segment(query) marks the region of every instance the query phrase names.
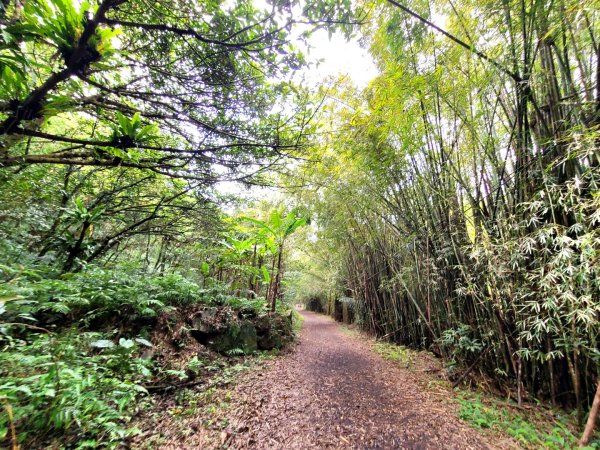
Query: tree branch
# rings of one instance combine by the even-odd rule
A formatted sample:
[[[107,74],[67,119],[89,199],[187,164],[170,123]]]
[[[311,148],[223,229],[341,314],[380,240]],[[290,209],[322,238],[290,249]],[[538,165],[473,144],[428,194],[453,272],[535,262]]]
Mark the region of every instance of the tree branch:
[[[386,0],[391,4],[397,7],[408,14],[422,22],[459,45],[473,53],[485,61],[490,63],[502,72],[512,78],[515,82],[520,83],[526,81],[517,73],[513,72],[494,59],[490,57],[481,51],[477,50],[474,46],[467,43],[436,25],[427,19],[410,9],[394,0]]]

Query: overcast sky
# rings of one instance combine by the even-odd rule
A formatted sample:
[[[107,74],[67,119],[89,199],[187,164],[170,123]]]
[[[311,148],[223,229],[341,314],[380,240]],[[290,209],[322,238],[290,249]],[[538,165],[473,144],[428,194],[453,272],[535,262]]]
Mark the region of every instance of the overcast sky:
[[[307,75],[309,81],[313,82],[315,86],[327,76],[348,75],[357,87],[364,88],[377,74],[377,69],[367,50],[360,47],[356,38],[348,42],[338,33],[334,34],[330,40],[326,30],[318,30],[309,38],[310,49],[305,53],[309,62],[315,63],[319,60],[323,60],[317,67],[313,66]]]
[[[321,29],[313,33],[308,40],[310,49],[304,48],[301,42],[296,43],[304,53],[308,61],[315,63],[319,60],[324,60],[318,66],[312,65],[311,70],[307,72],[307,80],[315,87],[328,76],[348,75],[357,87],[364,88],[377,74],[376,68],[367,50],[360,48],[356,38],[349,42],[344,39],[340,33],[335,33],[330,39],[326,30]],[[252,0],[255,8],[271,11],[272,7],[269,0]],[[292,41],[294,35],[298,35],[307,28],[297,24],[292,31]],[[236,0],[225,0],[225,3],[234,3]],[[298,15],[302,8],[297,5]]]
[[[365,88],[378,74],[376,67],[368,51],[360,47],[357,38],[347,41],[340,33],[336,33],[329,38],[327,30],[318,30],[310,36],[308,41],[309,47],[305,48],[301,42],[296,43],[305,55],[311,67],[303,70],[299,77],[304,79],[310,88],[315,88],[327,78],[333,76],[347,75],[358,88]],[[254,188],[251,194],[235,182],[219,182],[217,189],[222,193],[246,196],[256,196],[264,198],[271,197],[277,190]],[[254,0],[257,6],[267,8],[265,0]]]

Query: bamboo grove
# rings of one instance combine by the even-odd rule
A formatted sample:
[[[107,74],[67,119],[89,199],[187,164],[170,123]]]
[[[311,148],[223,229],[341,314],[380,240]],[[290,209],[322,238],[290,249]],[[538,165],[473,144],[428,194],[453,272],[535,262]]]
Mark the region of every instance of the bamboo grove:
[[[313,272],[328,275],[318,283],[322,299],[352,298],[357,322],[368,331],[414,347],[427,348],[459,367],[490,377],[520,403],[526,398],[544,398],[558,404],[577,407],[579,418],[593,396],[600,365],[598,346],[600,302],[599,292],[600,198],[598,194],[600,151],[600,4],[565,0],[487,0],[483,2],[391,2],[374,8],[372,24],[363,37],[378,65],[380,74],[362,93],[342,79],[322,91],[329,100],[323,119],[320,166],[306,169],[301,176],[316,188],[299,196],[314,207],[319,222],[319,245],[314,247]]]

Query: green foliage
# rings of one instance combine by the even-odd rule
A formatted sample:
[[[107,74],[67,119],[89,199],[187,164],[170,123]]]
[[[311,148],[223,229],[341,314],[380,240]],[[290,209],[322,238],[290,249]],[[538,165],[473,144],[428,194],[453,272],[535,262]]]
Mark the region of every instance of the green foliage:
[[[0,298],[4,298],[4,317],[8,320],[25,320],[34,321],[42,318],[46,323],[65,324],[64,320],[74,321],[83,326],[100,325],[105,322],[115,323],[114,311],[119,311],[118,322],[129,323],[141,319],[154,317],[159,313],[171,307],[182,306],[203,302],[219,301],[211,296],[215,290],[203,291],[198,285],[176,273],[164,275],[148,275],[135,271],[127,271],[122,268],[111,270],[90,266],[84,272],[64,274],[54,278],[44,277],[45,274],[34,269],[16,268],[5,268],[5,274],[10,274],[11,280],[0,287]]]
[[[545,415],[535,415],[534,409],[529,413],[520,412],[514,405],[504,405],[500,401],[483,398],[479,395],[464,393],[457,400],[460,406],[458,414],[460,418],[476,428],[497,430],[504,432],[509,435],[525,448],[544,448],[556,450],[577,448],[578,435],[572,431],[576,428],[572,418],[561,413],[554,413],[550,418]],[[600,448],[600,442],[594,441],[586,449]]]
[[[244,350],[241,348],[234,348],[227,351],[226,352],[227,355],[230,356],[240,356],[245,354]]]
[[[303,217],[298,215],[297,211],[292,211],[285,216],[276,208],[272,210],[268,220],[264,221],[248,217],[242,217],[242,219],[256,226],[261,232],[266,234],[270,238],[274,239],[277,245],[282,246],[286,239],[294,233],[299,228],[310,223],[310,219],[307,217]]]
[[[577,61],[595,60],[599,18],[585,19],[587,6],[568,1],[569,14],[561,6],[490,1],[483,4],[431,2],[406,1],[401,8],[386,3],[376,7],[364,37],[381,73],[361,92],[344,79],[321,90],[331,101],[324,104],[322,139],[312,155],[319,163],[307,162],[295,181],[312,180],[311,189],[296,193],[297,200],[309,206],[318,226],[311,242],[305,242],[304,276],[293,286],[299,300],[305,292],[327,298],[354,297],[356,322],[372,334],[390,337],[400,344],[434,351],[463,372],[473,366],[466,378],[477,382],[476,372],[488,375],[495,387],[516,392],[520,404],[540,397],[570,407],[576,405],[580,422],[589,407],[600,370],[598,347],[600,328],[598,253],[600,249],[598,135],[597,120],[586,121],[579,118],[597,115],[584,101],[586,86],[595,83],[595,69],[579,76]],[[437,17],[444,17],[445,35],[432,29]],[[548,76],[549,67],[556,67],[555,78]],[[573,95],[579,100],[566,103],[563,98]]]
[[[0,398],[14,414],[14,423],[0,415],[0,447],[9,441],[8,429],[14,424],[23,447],[117,447],[137,432],[128,424],[144,391],[142,387],[150,377],[185,379],[209,369],[198,359],[190,361],[187,368],[158,368],[140,356],[153,345],[147,339],[148,328],[163,319],[162,313],[177,313],[196,304],[226,305],[250,313],[265,312],[265,302],[257,298],[268,284],[275,302],[283,271],[283,242],[308,221],[294,212],[286,215],[276,207],[269,216],[272,237],[258,226],[252,229],[233,226],[216,204],[224,197],[214,186],[220,180],[265,181],[264,168],[276,166],[299,154],[312,128],[311,99],[285,77],[305,64],[303,56],[288,38],[294,22],[308,18],[318,27],[353,15],[351,2],[277,3],[266,11],[247,2],[189,2],[177,0],[154,3],[151,8],[138,2],[54,0],[0,3],[0,377]]]
[[[42,334],[31,334],[25,339],[4,334],[0,341],[2,348],[0,355],[0,396],[13,411],[13,422],[19,441],[39,446],[49,444],[55,438],[63,445],[69,443],[75,448],[106,446],[114,449],[125,439],[140,431],[127,424],[136,410],[131,406],[147,393],[143,386],[152,374],[152,362],[139,357],[140,350],[146,347],[135,340],[122,339],[115,345],[111,336],[97,333],[82,333],[76,329],[57,336]],[[10,425],[7,414],[1,414],[0,419],[0,442],[7,439]]]
[[[249,178],[248,164],[263,167],[297,151],[310,127],[305,117],[312,115],[304,93],[292,86],[286,74],[306,65],[303,55],[287,38],[296,21],[321,15],[330,28],[339,21],[334,16],[349,17],[353,14],[350,2],[339,3],[320,0],[299,9],[289,4],[274,4],[273,13],[246,2],[205,2],[192,5],[184,1],[172,0],[147,8],[134,2],[106,1],[32,0],[16,7],[10,2],[2,3],[3,23],[0,39],[0,130],[2,136],[1,167],[47,163],[104,167],[133,167],[173,177],[207,181],[236,178],[236,170]],[[23,127],[38,137],[35,143],[23,145]],[[80,143],[76,148],[66,150],[73,138]],[[217,166],[229,169],[227,174],[218,171]]]
[[[410,350],[402,346],[386,342],[376,342],[373,347],[376,352],[380,354],[386,359],[392,361],[399,362],[407,367],[411,366],[412,358]]]
[[[237,297],[230,297],[223,303],[237,310],[242,309],[242,310],[249,309],[253,311],[258,314],[266,311],[266,305],[263,299],[251,300],[243,298]]]
[[[91,211],[87,209],[83,201],[80,197],[77,197],[73,203],[74,208],[67,211],[66,215],[73,221],[75,226],[79,226],[86,222],[90,224],[97,222],[97,221],[105,210],[105,205],[100,205],[92,209]]]
[[[305,320],[304,317],[295,310],[292,310],[292,326],[295,337],[299,337],[303,324],[304,320]]]
[[[275,310],[281,297],[351,298],[357,323],[377,335],[386,335],[408,346],[434,349],[453,362],[473,363],[520,396],[550,396],[578,407],[580,418],[600,369],[599,202],[597,80],[598,2],[525,3],[516,1],[448,4],[407,0],[413,19],[387,4],[373,5],[364,38],[381,73],[363,93],[343,81],[322,90],[324,116],[320,125],[308,94],[283,78],[304,64],[304,58],[288,39],[295,21],[310,21],[327,26],[354,18],[352,1],[274,2],[270,11],[246,2],[157,1],[151,8],[140,2],[33,0],[1,3],[0,62],[0,325],[8,370],[4,391],[26,442],[52,429],[114,443],[131,433],[122,423],[144,367],[134,356],[149,343],[136,332],[170,309],[201,303],[264,311],[266,302]],[[313,186],[298,193],[295,204],[310,205],[318,224],[303,236],[311,255],[289,271],[290,246],[308,221],[307,209],[270,205],[261,212],[235,222],[213,205],[223,197],[212,188],[220,180],[266,181],[265,168],[279,167],[295,156],[308,157],[293,162],[294,185]],[[511,419],[507,429],[516,439],[550,446],[562,430],[540,437],[521,421]],[[478,404],[465,406],[464,416],[491,428],[502,421]],[[443,17],[448,34],[433,33],[419,17]],[[378,350],[391,359],[404,359],[402,350],[381,344]],[[76,400],[89,391],[97,394],[89,412]],[[169,369],[168,376],[186,378],[186,370]],[[351,34],[350,22],[338,27]],[[22,430],[31,415],[30,431]],[[189,371],[201,370],[196,360]]]
[[[47,40],[55,44],[65,60],[69,59],[85,27],[86,17],[90,7],[89,2],[84,2],[78,10],[70,0],[34,0],[26,4],[22,15],[20,24],[8,27],[7,32],[14,38],[18,37],[26,41]],[[99,35],[96,39],[96,43],[100,43],[101,39]]]
[[[462,324],[456,328],[449,328],[443,331],[437,341],[442,348],[446,351],[449,357],[448,368],[451,372],[456,368],[457,362],[463,360],[463,358],[472,358],[480,353],[483,349],[483,345],[480,339],[473,338],[473,331],[469,325]]]
[[[258,219],[247,217],[241,217],[241,220],[253,225],[255,235],[254,240],[256,246],[259,242],[264,244],[264,248],[273,256],[273,273],[269,273],[268,269],[262,266],[261,271],[263,279],[268,285],[268,296],[270,296],[271,310],[275,311],[277,307],[277,300],[281,293],[282,280],[283,276],[282,261],[284,253],[286,241],[300,228],[306,225],[310,224],[310,219],[302,215],[298,209],[293,209],[285,216],[279,208],[273,208],[269,215],[268,220],[263,221]]]
[[[143,353],[154,346],[142,335],[127,336],[127,331],[144,333],[144,325],[158,313],[199,303],[228,305],[238,309],[250,308],[257,312],[265,310],[264,301],[242,299],[231,295],[227,286],[215,282],[209,287],[203,288],[179,274],[151,275],[124,266],[111,270],[90,265],[83,272],[59,274],[43,266],[2,266],[4,281],[0,297],[0,396],[13,413],[12,423],[8,423],[8,415],[0,416],[0,442],[8,441],[11,427],[15,427],[19,441],[28,446],[47,445],[55,439],[74,448],[95,447],[117,447],[140,431],[128,424],[147,392],[143,387],[155,378],[186,380],[190,374],[197,375],[212,368],[197,358],[192,358],[185,369],[157,367],[152,360],[143,357]],[[229,351],[230,356],[240,356],[243,352],[240,348]],[[89,329],[104,330],[100,332],[84,331]]]

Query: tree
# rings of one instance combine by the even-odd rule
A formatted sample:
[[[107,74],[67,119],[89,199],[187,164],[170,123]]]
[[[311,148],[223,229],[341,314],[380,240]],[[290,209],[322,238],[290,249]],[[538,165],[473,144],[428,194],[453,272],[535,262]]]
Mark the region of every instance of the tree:
[[[211,183],[219,179],[250,180],[266,168],[279,164],[303,145],[312,115],[293,99],[299,93],[284,81],[285,74],[303,65],[303,57],[287,39],[291,27],[298,22],[318,26],[351,21],[351,11],[346,3],[324,2],[304,5],[301,17],[294,17],[297,3],[276,3],[270,11],[255,9],[250,2],[240,1],[230,6],[220,1],[205,2],[166,0],[151,3],[122,0],[105,0],[79,3],[72,0],[33,0],[25,2],[3,2],[2,44],[0,50],[0,167],[52,164],[148,169],[157,173]]]
[[[329,268],[340,262],[329,288],[339,296],[352,296],[356,300],[358,321],[366,330],[411,346],[423,346],[448,359],[490,374],[500,386],[513,388],[517,403],[536,395],[567,404],[576,404],[581,419],[583,407],[593,396],[598,365],[597,281],[598,225],[598,91],[596,83],[599,57],[597,41],[599,15],[573,2],[553,4],[513,2],[455,3],[409,1],[378,5],[365,37],[381,73],[362,94],[340,82],[340,89],[331,89],[322,120],[323,138],[313,156],[320,164],[306,165],[299,178],[313,182],[311,192],[301,191],[296,197],[312,207],[322,246],[331,249]]]
[[[267,301],[270,296],[271,312],[275,311],[277,299],[280,292],[281,282],[283,274],[282,264],[285,244],[289,237],[299,228],[309,223],[309,219],[306,217],[298,216],[296,211],[293,210],[285,216],[276,208],[270,214],[268,221],[262,221],[257,219],[245,217],[244,219],[254,224],[262,231],[273,241],[275,251],[273,255],[273,267],[271,273],[269,287],[267,291]]]

